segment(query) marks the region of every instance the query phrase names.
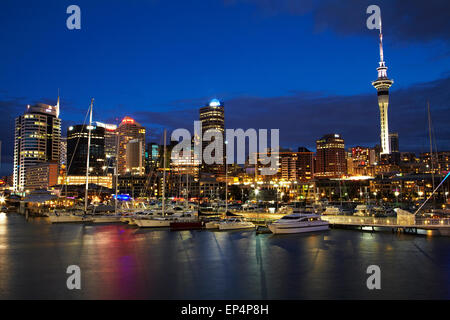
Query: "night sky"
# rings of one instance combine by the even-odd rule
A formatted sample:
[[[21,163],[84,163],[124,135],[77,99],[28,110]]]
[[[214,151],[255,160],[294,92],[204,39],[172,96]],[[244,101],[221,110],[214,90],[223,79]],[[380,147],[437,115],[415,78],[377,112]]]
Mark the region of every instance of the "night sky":
[[[193,130],[193,121],[198,119],[198,109],[214,97],[225,103],[226,128],[280,128],[280,145],[294,149],[303,145],[315,151],[315,140],[327,133],[341,133],[348,147],[358,145],[373,146],[379,142],[379,115],[376,92],[370,82],[376,79],[379,58],[378,45],[378,30],[367,30],[367,5],[378,4],[382,9],[385,59],[389,77],[395,81],[392,88],[389,111],[390,131],[399,133],[401,151],[424,152],[428,150],[426,101],[430,101],[437,151],[450,150],[450,2],[442,0],[409,1],[322,0],[182,0],[52,0],[2,0],[0,4],[0,93],[0,134],[2,142],[2,174],[10,174],[12,169],[14,118],[23,113],[27,104],[41,102],[55,104],[59,87],[61,96],[61,114],[64,137],[68,125],[82,123],[91,98],[95,97],[94,118],[98,121],[116,123],[127,114],[148,128],[147,141],[161,142],[161,128],[173,129],[182,127]],[[75,3],[81,7],[81,30],[67,30],[66,25],[66,7]]]

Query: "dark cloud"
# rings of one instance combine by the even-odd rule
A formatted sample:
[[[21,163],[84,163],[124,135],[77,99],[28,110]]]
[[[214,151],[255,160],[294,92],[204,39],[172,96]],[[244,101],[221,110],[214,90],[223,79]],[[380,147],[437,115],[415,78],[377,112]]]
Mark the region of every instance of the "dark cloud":
[[[441,40],[446,41],[450,40],[450,20],[447,13],[450,9],[450,2],[441,0],[381,0],[377,1],[369,0],[324,0],[320,1],[304,0],[224,0],[226,5],[231,5],[239,3],[251,3],[261,8],[267,14],[290,14],[294,15],[313,14],[316,30],[321,31],[330,29],[342,34],[365,34],[369,35],[371,31],[366,28],[366,20],[368,16],[365,11],[369,5],[378,5],[381,9],[381,13],[385,30],[391,40],[397,40],[403,42],[425,42],[435,40]]]
[[[358,145],[373,146],[379,142],[379,114],[375,89],[372,93],[348,96],[326,95],[314,92],[296,92],[287,96],[269,97],[241,96],[225,101],[226,128],[280,129],[280,142],[282,146],[294,148],[305,146],[315,150],[315,140],[328,133],[339,133],[343,135],[347,147]],[[436,143],[438,150],[450,150],[450,84],[450,73],[443,78],[429,82],[416,84],[407,88],[391,90],[389,114],[390,131],[399,133],[401,151],[424,152],[428,150],[428,129],[426,103],[430,101]],[[172,103],[175,107],[164,112],[144,111],[132,112],[130,115],[147,128],[148,141],[162,142],[161,134],[165,127],[169,132],[179,127],[193,131],[193,121],[198,119],[198,108],[206,102],[201,98],[190,100]],[[7,98],[0,100],[0,105],[3,115],[0,119],[0,132],[3,142],[2,173],[7,174],[11,169],[13,150],[14,118],[23,112],[26,105],[26,98]],[[116,117],[103,121],[116,123],[122,118]],[[72,121],[63,121],[67,125]],[[51,103],[55,101],[42,99]]]
[[[298,92],[292,95],[266,98],[249,96],[239,97],[225,101],[226,128],[249,128],[280,129],[280,142],[283,146],[294,148],[304,145],[315,150],[315,140],[328,133],[339,133],[343,135],[347,147],[356,145],[373,146],[379,143],[379,114],[375,89],[373,93],[349,96],[336,96],[307,92]],[[391,91],[389,114],[390,131],[399,133],[401,147],[402,151],[423,152],[428,150],[428,131],[426,104],[430,101],[433,124],[438,150],[450,150],[450,129],[448,125],[450,118],[450,76],[430,82],[417,84],[408,88]],[[154,136],[157,141],[162,140],[158,135],[164,127],[170,130],[177,128],[184,128],[193,131],[193,121],[198,119],[198,107],[193,106],[192,109],[164,112],[139,112],[135,117],[145,124],[153,128]]]

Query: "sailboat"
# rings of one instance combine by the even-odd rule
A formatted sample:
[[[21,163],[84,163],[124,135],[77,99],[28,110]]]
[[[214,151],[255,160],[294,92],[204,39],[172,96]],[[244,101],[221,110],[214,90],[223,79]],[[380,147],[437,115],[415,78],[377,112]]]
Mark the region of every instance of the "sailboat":
[[[73,212],[75,213],[59,212],[61,213],[56,212],[48,217],[51,223],[57,223],[80,222],[89,222],[93,221],[93,218],[87,216],[88,204],[88,187],[89,167],[90,147],[91,141],[92,119],[93,103],[94,99],[92,97],[91,102],[89,109],[89,126],[87,127],[88,131],[88,138],[87,155],[86,178],[85,193],[85,197],[84,212]],[[58,103],[59,105],[59,98]]]

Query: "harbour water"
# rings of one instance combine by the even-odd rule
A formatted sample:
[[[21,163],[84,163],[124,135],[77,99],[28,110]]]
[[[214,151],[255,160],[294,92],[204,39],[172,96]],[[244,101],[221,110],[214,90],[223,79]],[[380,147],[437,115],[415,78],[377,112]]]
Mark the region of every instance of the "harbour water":
[[[90,225],[86,224],[49,224],[45,218],[36,218],[26,222],[23,216],[12,214],[0,214],[0,299],[393,299],[450,299],[450,237],[433,237],[379,232],[375,233],[333,229],[326,232],[277,236],[270,234],[257,234],[253,231],[184,231],[176,232],[165,229],[140,229],[121,224]],[[81,290],[68,290],[66,284],[67,277],[66,270],[69,265],[78,265],[81,269]],[[365,272],[369,265],[378,265],[381,270],[381,290],[369,290],[365,284],[369,275]]]

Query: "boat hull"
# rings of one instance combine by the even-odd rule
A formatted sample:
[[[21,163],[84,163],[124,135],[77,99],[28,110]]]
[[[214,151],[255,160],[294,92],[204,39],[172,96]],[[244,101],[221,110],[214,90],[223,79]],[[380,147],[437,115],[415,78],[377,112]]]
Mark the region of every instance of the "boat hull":
[[[300,225],[296,226],[292,225],[272,224],[268,225],[268,227],[271,232],[275,234],[283,234],[304,233],[318,231],[324,231],[329,229],[329,224],[327,223],[321,223],[323,224],[313,225]]]
[[[159,227],[170,227],[171,220],[166,220],[146,219],[135,219],[134,221],[138,227],[158,228]]]
[[[219,224],[219,230],[232,230],[249,229],[255,229],[255,225],[253,223],[239,224],[229,223],[225,223],[227,224]]]

